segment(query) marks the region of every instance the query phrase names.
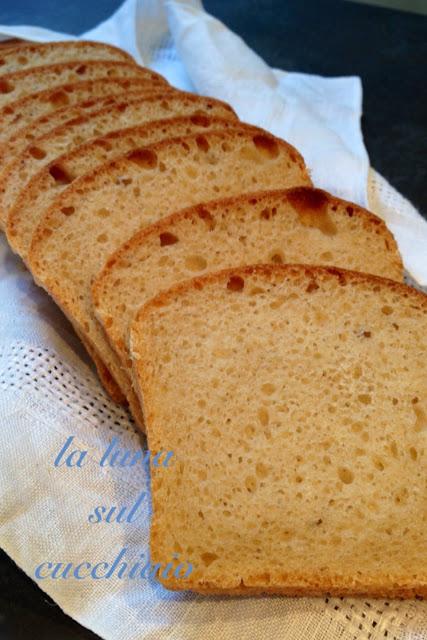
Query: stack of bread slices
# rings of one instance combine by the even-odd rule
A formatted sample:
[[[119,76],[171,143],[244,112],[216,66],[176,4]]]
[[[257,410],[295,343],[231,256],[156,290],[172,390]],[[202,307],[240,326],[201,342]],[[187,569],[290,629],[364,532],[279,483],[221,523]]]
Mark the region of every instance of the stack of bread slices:
[[[0,223],[12,248],[71,321],[96,366],[103,385],[114,401],[128,404],[152,451],[174,451],[172,466],[152,469],[153,511],[151,550],[153,564],[191,563],[191,573],[158,572],[166,587],[211,593],[356,594],[411,597],[427,595],[427,503],[426,480],[427,432],[427,296],[403,284],[403,267],[394,239],[381,220],[370,212],[313,187],[303,159],[292,146],[261,129],[241,123],[232,109],[220,101],[175,90],[158,74],[137,65],[125,52],[100,43],[72,42],[37,44],[15,43],[0,49]]]

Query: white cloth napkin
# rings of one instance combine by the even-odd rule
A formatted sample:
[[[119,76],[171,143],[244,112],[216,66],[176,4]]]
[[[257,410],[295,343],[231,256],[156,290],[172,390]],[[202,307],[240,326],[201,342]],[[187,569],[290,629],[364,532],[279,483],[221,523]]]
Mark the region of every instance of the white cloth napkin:
[[[110,440],[117,435],[121,448],[135,450],[141,445],[127,414],[112,404],[103,392],[82,349],[68,323],[8,249],[2,237],[0,249],[0,545],[31,578],[41,562],[112,562],[121,549],[126,549],[126,560],[133,564],[148,553],[149,500],[144,500],[134,524],[91,524],[87,518],[96,506],[132,506],[142,491],[149,491],[146,467],[102,468],[98,463]],[[359,78],[330,79],[272,70],[223,25],[203,12],[198,1],[129,0],[108,20],[84,36],[121,45],[141,61],[162,72],[177,86],[228,99],[242,118],[269,129],[293,142],[304,153],[316,184],[370,207],[385,218],[398,239],[409,272],[426,284],[426,225],[414,208],[370,169],[360,130],[361,90]],[[427,608],[424,603],[369,601],[363,599],[205,598],[187,593],[170,593],[153,581],[112,578],[103,580],[47,579],[37,582],[66,613],[107,640],[213,640],[248,639],[378,640],[386,635],[399,640],[427,638]],[[54,460],[65,440],[74,435],[73,448],[88,452],[83,468],[54,467]],[[39,41],[61,39],[66,36],[34,27],[0,27],[0,33]]]

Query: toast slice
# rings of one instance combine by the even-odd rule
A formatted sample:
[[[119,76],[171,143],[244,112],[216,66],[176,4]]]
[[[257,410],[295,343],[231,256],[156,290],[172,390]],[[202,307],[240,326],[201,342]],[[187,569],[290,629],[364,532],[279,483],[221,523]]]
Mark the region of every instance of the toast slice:
[[[27,95],[73,82],[101,78],[128,78],[143,77],[160,82],[158,74],[147,69],[130,62],[124,62],[95,60],[85,60],[42,66],[9,74],[0,75],[0,109],[8,104],[17,100]]]
[[[194,568],[188,577],[160,574],[161,581],[169,588],[221,594],[276,593],[290,595],[362,595],[385,598],[427,596],[426,474],[427,462],[427,296],[407,286],[373,276],[331,268],[277,265],[250,267],[216,273],[189,281],[160,295],[140,310],[132,327],[130,341],[136,380],[144,405],[150,451],[174,451],[168,470],[152,467],[151,565],[183,562],[185,572],[190,561]]]
[[[80,81],[33,93],[7,105],[0,109],[0,143],[6,144],[23,129],[39,118],[53,114],[56,110],[66,108],[91,99],[110,97],[123,93],[146,89],[147,85],[157,90],[173,90],[170,86],[163,82],[159,75],[159,80],[142,77],[128,78],[106,78],[101,76],[96,80]]]
[[[250,264],[265,263],[298,263],[331,265],[388,277],[403,282],[403,266],[394,238],[382,221],[373,214],[352,203],[341,200],[321,190],[308,187],[297,187],[289,190],[268,191],[215,201],[196,206],[177,213],[141,231],[111,256],[93,284],[92,291],[95,312],[124,367],[129,360],[128,341],[129,326],[138,308],[146,301],[183,280],[213,271]]]
[[[180,207],[188,206],[219,197],[276,186],[310,185],[310,180],[302,158],[295,149],[286,143],[254,127],[238,124],[233,130],[211,131],[201,134],[163,141],[131,152],[124,157],[107,163],[92,173],[79,178],[59,196],[44,217],[33,237],[33,242],[27,261],[35,278],[54,298],[65,312],[76,322],[128,397],[131,407],[137,406],[129,377],[107,340],[93,313],[91,298],[91,283],[108,257],[140,228],[153,223]],[[98,228],[102,220],[103,229]]]
[[[115,93],[104,95],[91,94],[89,99],[50,112],[38,118],[32,119],[25,127],[19,127],[5,140],[0,149],[0,174],[11,161],[28,147],[31,142],[73,119],[110,106],[120,101],[135,99],[139,96],[144,97],[155,93],[164,95],[176,91],[171,88],[156,85],[153,87],[151,81],[143,80],[136,83],[127,89],[126,93]]]
[[[216,100],[182,92],[170,92],[133,97],[95,111],[59,127],[33,142],[19,157],[12,161],[0,176],[0,221],[6,224],[10,212],[9,236],[11,247],[25,259],[32,234],[43,212],[60,191],[74,179],[115,155],[128,151],[137,144],[142,145],[145,133],[139,129],[143,137],[138,134],[133,143],[128,135],[122,136],[120,130],[136,124],[141,125],[147,122],[183,115],[196,115],[192,124],[202,128],[204,123],[209,127],[208,115],[237,121],[237,117],[228,105]],[[93,142],[89,140],[112,131],[118,132],[109,138]],[[86,144],[80,144],[89,139]]]
[[[34,67],[79,60],[104,60],[109,61],[113,60],[136,64],[132,57],[124,51],[114,46],[98,42],[84,41],[62,41],[47,43],[28,43],[22,44],[17,48],[5,49],[0,52],[0,71],[1,75],[17,72]]]

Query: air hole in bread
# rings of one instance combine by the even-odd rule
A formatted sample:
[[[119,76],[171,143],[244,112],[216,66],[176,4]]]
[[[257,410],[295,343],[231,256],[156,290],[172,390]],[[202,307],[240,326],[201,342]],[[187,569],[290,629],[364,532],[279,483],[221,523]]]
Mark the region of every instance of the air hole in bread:
[[[76,73],[80,75],[84,75],[86,73],[87,67],[86,65],[81,65],[76,69]]]
[[[282,253],[279,249],[279,251],[274,251],[271,256],[270,255],[269,261],[275,264],[283,264],[284,262],[284,258]]]
[[[245,479],[244,483],[247,490],[247,491],[251,493],[255,491],[257,487],[257,481],[255,477],[253,476],[247,476]]]
[[[197,114],[192,115],[190,119],[192,123],[193,124],[197,126],[204,127],[209,127],[210,123],[210,122],[209,118],[205,115],[195,113]]]
[[[178,242],[179,242],[179,238],[173,234],[168,232],[164,232],[159,235],[160,243],[160,247],[172,245]]]
[[[332,261],[333,259],[333,255],[330,251],[326,251],[320,254],[320,258],[324,261]]]
[[[6,94],[11,93],[14,89],[14,85],[10,82],[9,81],[0,79],[0,93],[2,94]]]
[[[350,484],[352,483],[354,479],[354,475],[352,471],[347,468],[341,466],[338,470],[338,476],[341,481],[345,484]]]
[[[111,215],[111,211],[106,208],[102,208],[98,210],[97,209],[96,215],[101,218],[106,218],[110,216]]]
[[[410,447],[409,451],[411,459],[415,461],[416,459],[417,461],[418,453],[415,447]]]
[[[257,477],[261,479],[265,479],[269,474],[269,467],[262,462],[258,462],[256,465],[255,469]]]
[[[132,152],[128,155],[128,159],[136,164],[140,167],[146,169],[152,169],[156,167],[158,162],[158,158],[156,153],[149,149],[140,149]]]
[[[71,206],[67,207],[63,207],[62,206],[61,211],[64,215],[68,216],[72,215],[75,211],[75,208]]]
[[[46,157],[46,151],[45,151],[39,147],[30,147],[30,149],[28,149],[30,155],[37,160],[44,160],[42,159]]]
[[[69,104],[69,98],[67,94],[63,91],[57,91],[50,96],[49,101],[52,105],[57,106],[64,106]]]
[[[209,211],[205,208],[203,206],[199,208],[197,213],[200,219],[202,219],[206,224],[211,231],[215,228],[215,222],[213,217]]]
[[[312,293],[319,289],[319,285],[314,281],[313,281],[309,283],[306,289],[307,294],[308,293]]]
[[[386,315],[391,315],[393,312],[393,308],[390,306],[386,305],[381,308],[382,313]]]
[[[204,136],[197,136],[196,141],[196,143],[199,149],[205,153],[209,151],[210,146],[207,140]]]
[[[5,64],[5,60],[4,59],[0,59],[0,66],[3,66]]]
[[[23,65],[28,63],[28,58],[24,56],[19,56],[18,59],[18,63]]]
[[[414,428],[416,432],[420,432],[426,430],[427,430],[427,416],[425,411],[417,404],[413,404],[412,407],[415,414],[415,419],[416,417]]]
[[[384,463],[383,462],[381,458],[376,457],[373,459],[373,463],[376,469],[380,471],[384,471],[385,467]]]
[[[253,296],[260,294],[265,293],[265,289],[261,288],[263,287],[255,286],[257,287],[252,287],[249,293],[252,297]]]
[[[263,155],[268,158],[277,158],[279,154],[279,146],[275,140],[271,137],[262,134],[258,134],[253,137],[253,141],[256,148]]]
[[[358,401],[363,404],[367,404],[365,405],[371,404],[372,400],[371,396],[368,394],[359,394],[358,397]]]
[[[50,174],[57,184],[62,185],[66,185],[72,183],[72,177],[59,165],[52,165],[49,169]]]
[[[354,212],[354,210],[352,206],[347,206],[346,208],[347,214],[348,212],[349,217],[352,217]]]
[[[274,384],[270,383],[264,383],[261,387],[261,391],[266,395],[271,395],[275,392],[276,388]]]
[[[228,289],[235,292],[242,291],[245,283],[243,278],[242,277],[233,275],[229,279],[227,283],[227,289]]]
[[[270,417],[268,413],[268,409],[265,407],[261,407],[258,411],[258,419],[264,428],[265,427],[267,426],[270,420]]]
[[[213,563],[218,557],[215,553],[209,552],[203,552],[200,557],[203,563],[206,567]]]
[[[101,244],[102,244],[108,241],[108,234],[104,232],[105,233],[100,234],[96,239],[97,242]]]
[[[185,265],[188,270],[197,272],[202,271],[207,268],[207,263],[206,259],[201,256],[194,255],[192,256],[187,256],[185,260]]]

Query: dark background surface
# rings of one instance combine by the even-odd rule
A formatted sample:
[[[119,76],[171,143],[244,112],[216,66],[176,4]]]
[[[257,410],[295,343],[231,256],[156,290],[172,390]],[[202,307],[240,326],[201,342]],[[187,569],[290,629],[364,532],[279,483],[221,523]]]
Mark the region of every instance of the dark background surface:
[[[426,171],[427,143],[427,84],[425,74],[427,55],[427,17],[336,0],[205,0],[205,7],[246,40],[270,65],[285,69],[331,76],[356,74],[362,78],[364,92],[363,130],[372,165],[427,216]],[[96,637],[65,616],[14,564],[6,555],[0,554],[0,640],[55,639],[87,639]],[[0,0],[0,24],[32,24],[76,34],[83,32],[109,16],[120,3],[115,0],[78,1],[61,3],[56,0],[18,0],[11,1]]]

